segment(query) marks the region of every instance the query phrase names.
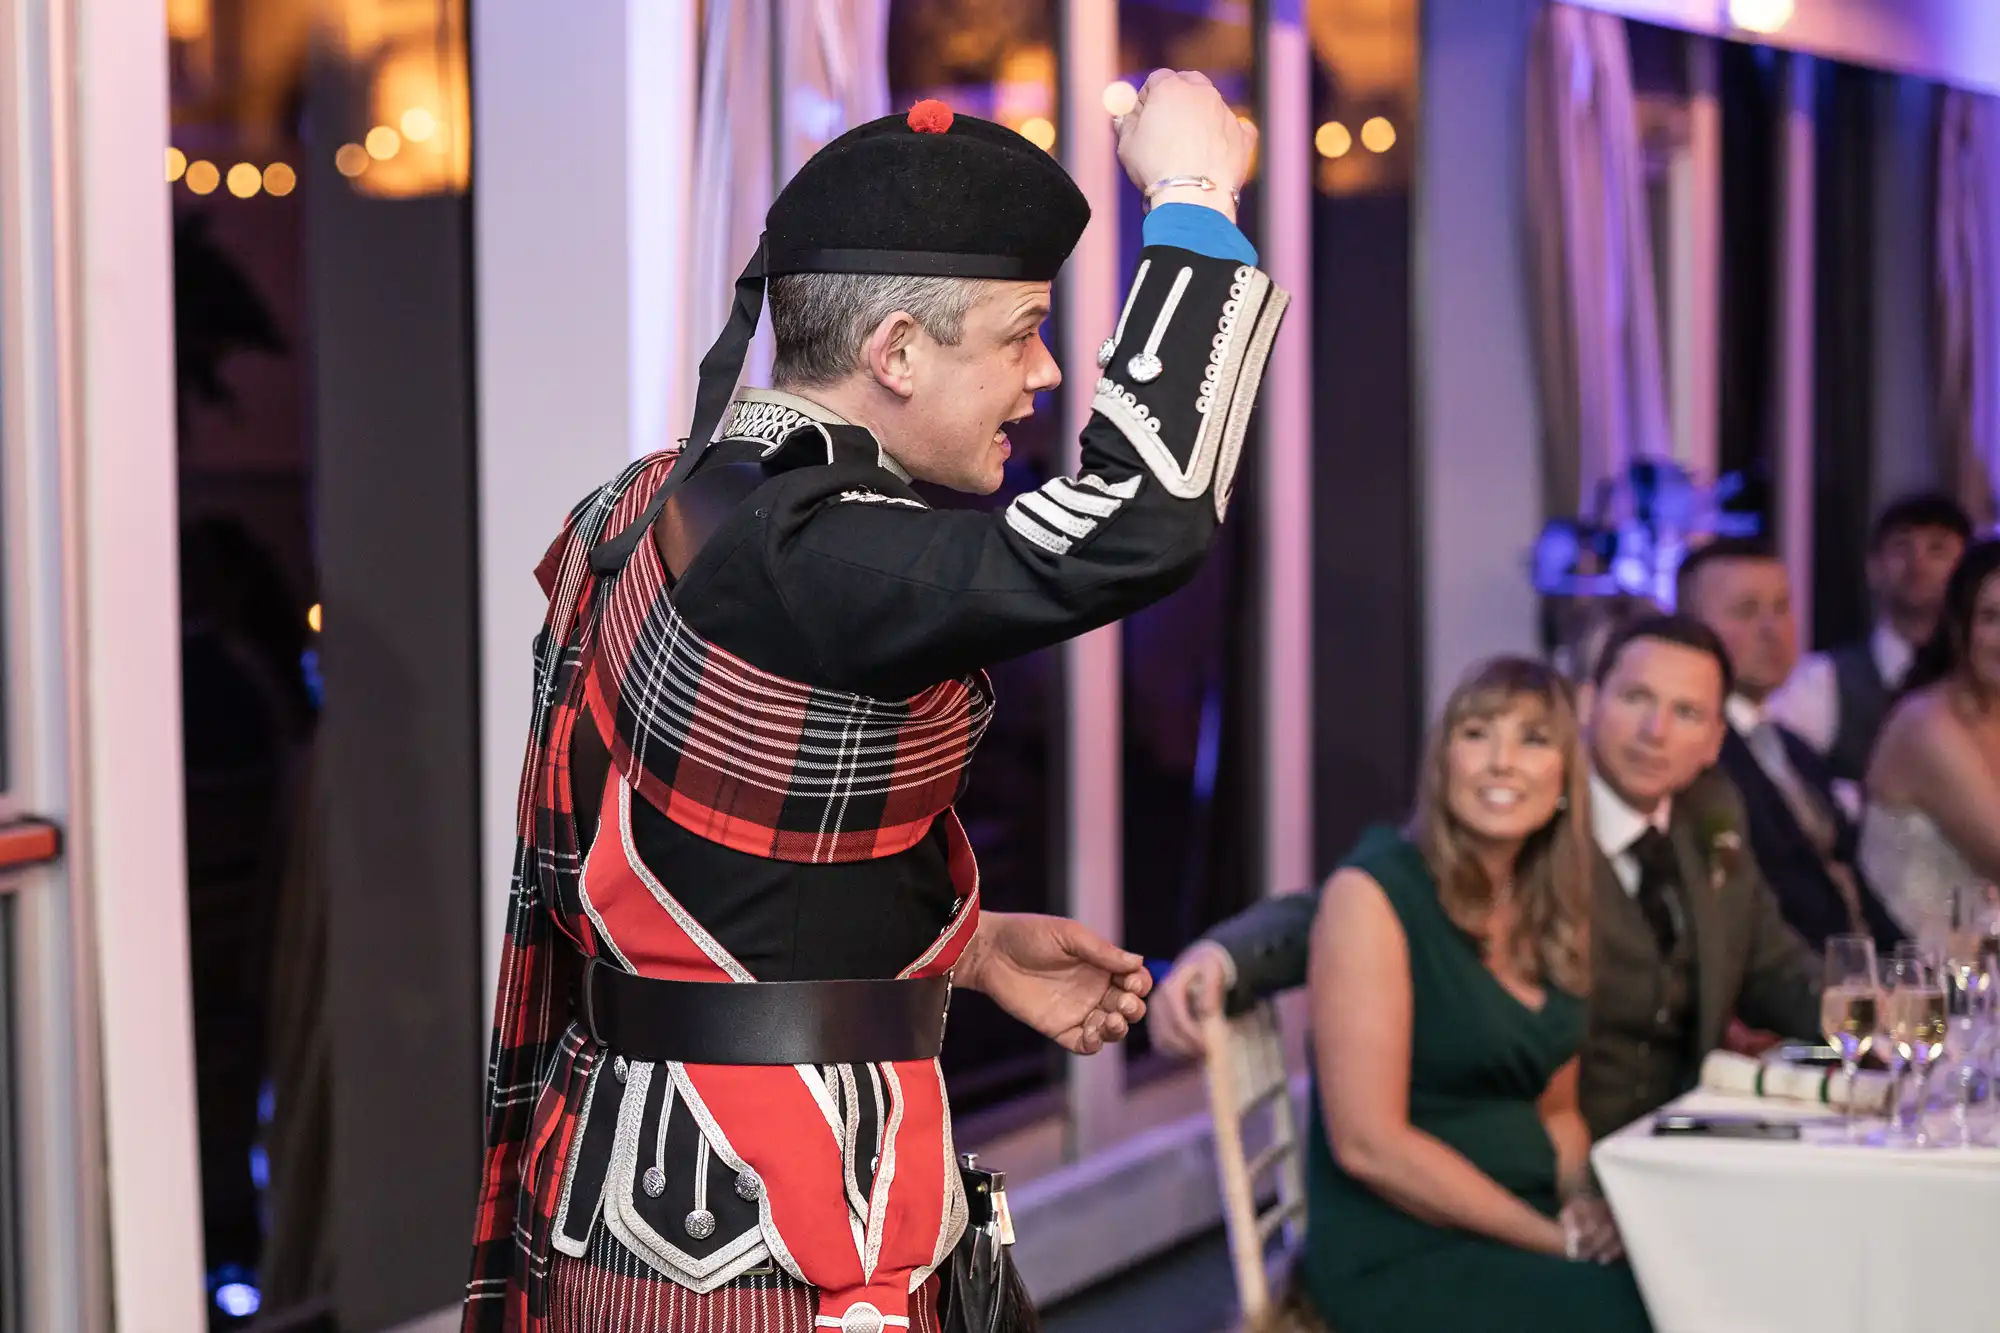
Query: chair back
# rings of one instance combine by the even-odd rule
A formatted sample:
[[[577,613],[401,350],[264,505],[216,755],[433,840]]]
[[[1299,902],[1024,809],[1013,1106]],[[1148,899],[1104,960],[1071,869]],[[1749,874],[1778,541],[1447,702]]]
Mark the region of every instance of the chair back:
[[[1303,1236],[1305,1213],[1303,1147],[1275,1007],[1264,1002],[1232,1020],[1216,1015],[1203,1017],[1207,1089],[1213,1123],[1217,1169],[1230,1252],[1244,1322],[1255,1329],[1272,1315],[1273,1273],[1283,1274]]]

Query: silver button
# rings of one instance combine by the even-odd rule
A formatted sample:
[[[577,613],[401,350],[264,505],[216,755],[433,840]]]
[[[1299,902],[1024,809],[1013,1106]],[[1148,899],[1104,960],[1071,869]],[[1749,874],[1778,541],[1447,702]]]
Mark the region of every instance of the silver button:
[[[885,1326],[885,1320],[878,1308],[868,1302],[860,1302],[848,1308],[840,1322],[841,1333],[881,1333]]]
[[[627,1082],[629,1067],[626,1058],[621,1055],[614,1058],[612,1066],[612,1071],[615,1077],[621,1084]]]
[[[1100,368],[1108,368],[1115,354],[1116,344],[1114,339],[1108,337],[1099,345],[1097,363]]]
[[[1128,363],[1128,370],[1134,380],[1142,384],[1149,383],[1159,378],[1163,371],[1163,365],[1158,356],[1142,352],[1131,359]]]
[[[642,1187],[649,1198],[658,1198],[665,1192],[666,1180],[664,1173],[658,1166],[647,1168],[642,1178]]]
[[[753,1202],[762,1198],[763,1190],[761,1180],[753,1170],[745,1169],[736,1176],[734,1187],[739,1198]]]
[[[687,1214],[684,1224],[687,1234],[693,1239],[699,1241],[708,1240],[716,1231],[716,1221],[712,1213],[705,1209],[697,1209]]]

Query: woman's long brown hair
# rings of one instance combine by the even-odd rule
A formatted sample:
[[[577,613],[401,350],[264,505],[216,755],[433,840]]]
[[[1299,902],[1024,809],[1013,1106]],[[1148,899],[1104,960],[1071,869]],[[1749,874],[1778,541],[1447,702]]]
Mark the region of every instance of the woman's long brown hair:
[[[1447,795],[1450,738],[1468,721],[1495,719],[1525,704],[1540,707],[1563,759],[1565,801],[1549,822],[1530,835],[1517,855],[1514,877],[1516,923],[1511,940],[1489,941],[1526,974],[1580,996],[1590,990],[1589,935],[1591,868],[1589,849],[1589,772],[1571,686],[1550,666],[1532,659],[1501,655],[1476,666],[1456,687],[1428,738],[1409,835],[1435,879],[1445,911],[1463,930],[1484,937],[1495,890],[1472,851],[1470,834],[1450,811]]]

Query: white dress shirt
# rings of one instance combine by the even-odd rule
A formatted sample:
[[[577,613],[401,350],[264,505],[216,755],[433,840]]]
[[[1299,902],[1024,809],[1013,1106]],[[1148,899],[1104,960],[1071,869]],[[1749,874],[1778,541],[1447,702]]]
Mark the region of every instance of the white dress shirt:
[[[1591,821],[1594,840],[1610,862],[1618,880],[1628,894],[1636,896],[1641,880],[1641,867],[1631,850],[1632,846],[1649,828],[1667,834],[1671,812],[1671,798],[1665,799],[1648,815],[1637,811],[1594,771],[1591,775]]]
[[[1829,754],[1837,738],[1839,722],[1838,682],[1832,661],[1825,653],[1814,653],[1803,659],[1783,685],[1767,699],[1765,709],[1769,716],[1805,741],[1817,754]],[[1869,638],[1870,655],[1883,681],[1892,693],[1899,688],[1913,661],[1916,650],[1884,622],[1877,622]]]
[[[1781,725],[1788,725],[1771,713],[1767,706],[1762,706],[1738,693],[1732,693],[1725,702],[1725,718],[1732,729],[1740,736],[1747,738],[1769,717],[1779,721]]]

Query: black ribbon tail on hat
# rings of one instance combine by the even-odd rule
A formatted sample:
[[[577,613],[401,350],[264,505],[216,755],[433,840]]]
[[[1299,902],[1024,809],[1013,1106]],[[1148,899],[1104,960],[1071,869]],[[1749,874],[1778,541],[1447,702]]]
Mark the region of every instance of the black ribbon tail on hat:
[[[733,308],[729,321],[700,363],[694,419],[686,444],[670,472],[639,518],[620,533],[597,544],[590,556],[591,570],[598,575],[618,573],[651,529],[674,492],[691,475],[710,446],[721,419],[733,395],[762,312],[765,288],[765,247],[761,236],[758,247],[736,282]]]

